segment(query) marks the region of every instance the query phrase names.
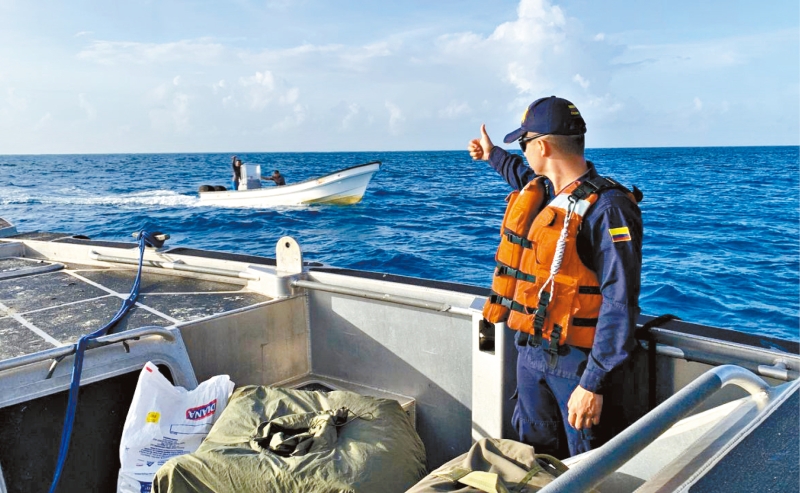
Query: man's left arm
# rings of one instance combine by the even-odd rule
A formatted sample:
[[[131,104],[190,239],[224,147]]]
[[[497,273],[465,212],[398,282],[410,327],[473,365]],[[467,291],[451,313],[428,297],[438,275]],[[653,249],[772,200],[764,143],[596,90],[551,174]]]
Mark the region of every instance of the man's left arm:
[[[635,345],[633,334],[638,313],[638,300],[641,278],[642,221],[638,207],[619,192],[599,199],[595,211],[591,211],[584,226],[589,228],[589,234],[592,247],[592,258],[600,286],[602,301],[593,346],[589,355],[587,366],[580,380],[580,387],[570,400],[570,415],[575,407],[575,421],[584,421],[584,427],[599,423],[599,416],[602,406],[602,396],[609,381],[609,374],[626,361]],[[596,396],[600,396],[598,405]]]

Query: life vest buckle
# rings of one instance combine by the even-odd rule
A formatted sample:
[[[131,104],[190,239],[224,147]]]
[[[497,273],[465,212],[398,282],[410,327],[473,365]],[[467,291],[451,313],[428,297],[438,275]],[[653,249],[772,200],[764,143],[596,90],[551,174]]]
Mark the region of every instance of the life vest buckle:
[[[552,369],[555,368],[558,358],[561,346],[559,343],[562,330],[561,326],[554,324],[549,340],[545,339],[542,342],[542,347],[543,351],[549,354],[548,363],[548,367]]]

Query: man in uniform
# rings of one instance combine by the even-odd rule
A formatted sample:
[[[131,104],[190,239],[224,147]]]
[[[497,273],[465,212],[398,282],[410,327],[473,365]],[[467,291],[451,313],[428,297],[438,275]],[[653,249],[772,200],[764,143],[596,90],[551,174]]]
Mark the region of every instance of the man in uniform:
[[[491,322],[505,321],[514,330],[518,350],[517,375],[517,400],[512,421],[521,441],[533,445],[537,451],[565,458],[600,446],[624,426],[613,409],[617,402],[612,378],[621,371],[635,346],[634,333],[640,287],[642,232],[641,214],[637,204],[642,194],[635,189],[633,193],[612,180],[599,176],[592,163],[584,159],[585,122],[576,107],[566,100],[553,96],[533,101],[523,116],[521,126],[506,136],[504,143],[518,142],[529,167],[525,166],[521,157],[494,146],[482,124],[480,138],[472,140],[467,147],[474,160],[486,160],[516,190],[531,194],[535,178],[543,200],[534,206],[529,224],[514,243],[524,247],[521,265],[502,267],[499,254],[495,280],[502,273],[517,284],[504,297],[494,292],[487,304],[493,303],[507,314]],[[557,234],[540,234],[547,227]]]

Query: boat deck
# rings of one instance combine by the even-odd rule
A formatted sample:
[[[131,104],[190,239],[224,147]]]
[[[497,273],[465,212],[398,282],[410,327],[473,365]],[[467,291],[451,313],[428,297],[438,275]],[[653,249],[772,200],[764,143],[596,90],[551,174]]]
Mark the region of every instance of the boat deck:
[[[693,493],[710,493],[722,491],[742,491],[783,492],[800,490],[800,436],[798,424],[800,420],[800,393],[796,389],[778,409],[773,412],[753,431],[736,444],[703,476],[689,489]]]
[[[115,488],[121,432],[142,364],[153,360],[175,385],[191,388],[213,375],[228,374],[237,385],[270,385],[319,390],[340,389],[396,400],[406,409],[425,444],[430,471],[467,450],[476,436],[514,437],[509,427],[516,349],[506,330],[488,331],[475,315],[482,302],[479,288],[328,267],[302,261],[283,239],[276,245],[276,259],[178,248],[148,251],[137,304],[111,332],[137,331],[109,337],[88,351],[83,368],[80,411],[76,417],[76,429],[105,430],[101,433],[74,434],[69,491],[106,491]],[[676,322],[648,329],[647,351],[635,351],[625,407],[637,413],[639,430],[614,449],[598,449],[569,464],[578,482],[581,467],[598,475],[600,492],[733,491],[791,491],[799,482],[798,418],[800,390],[797,343]],[[11,491],[43,490],[52,473],[71,375],[69,346],[110,321],[134,284],[136,244],[100,241],[54,233],[28,233],[0,241],[0,435],[0,462]],[[687,394],[664,409],[655,408],[720,366],[772,378],[769,395],[734,384],[704,399],[681,423],[685,403],[697,396]],[[610,464],[632,447],[644,447],[621,467]],[[672,427],[653,440],[646,434],[662,426]],[[302,277],[286,266],[305,267]]]
[[[39,351],[75,343],[81,336],[93,332],[109,322],[128,296],[136,275],[136,269],[131,267],[109,268],[75,264],[59,264],[19,258],[2,258],[0,262],[0,360],[26,355]],[[114,333],[146,326],[168,327],[209,317],[271,300],[264,295],[248,291],[244,285],[149,272],[142,279],[137,303],[110,333]],[[47,267],[58,270],[42,272]]]

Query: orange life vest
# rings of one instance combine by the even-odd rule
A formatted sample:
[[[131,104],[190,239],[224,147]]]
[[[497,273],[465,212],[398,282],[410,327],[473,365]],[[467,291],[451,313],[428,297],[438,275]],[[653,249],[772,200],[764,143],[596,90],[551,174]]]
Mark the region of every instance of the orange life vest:
[[[506,321],[509,328],[533,335],[535,344],[544,340],[586,348],[592,347],[602,299],[597,275],[581,262],[577,249],[577,235],[585,215],[598,198],[601,191],[608,188],[619,188],[626,192],[631,200],[638,202],[633,193],[610,178],[598,177],[570,185],[544,207],[545,190],[540,176],[522,190],[511,194],[501,228],[502,237],[496,256],[497,266],[492,284],[492,293],[483,308],[484,318],[493,323]],[[559,255],[559,237],[564,236],[562,251]]]

